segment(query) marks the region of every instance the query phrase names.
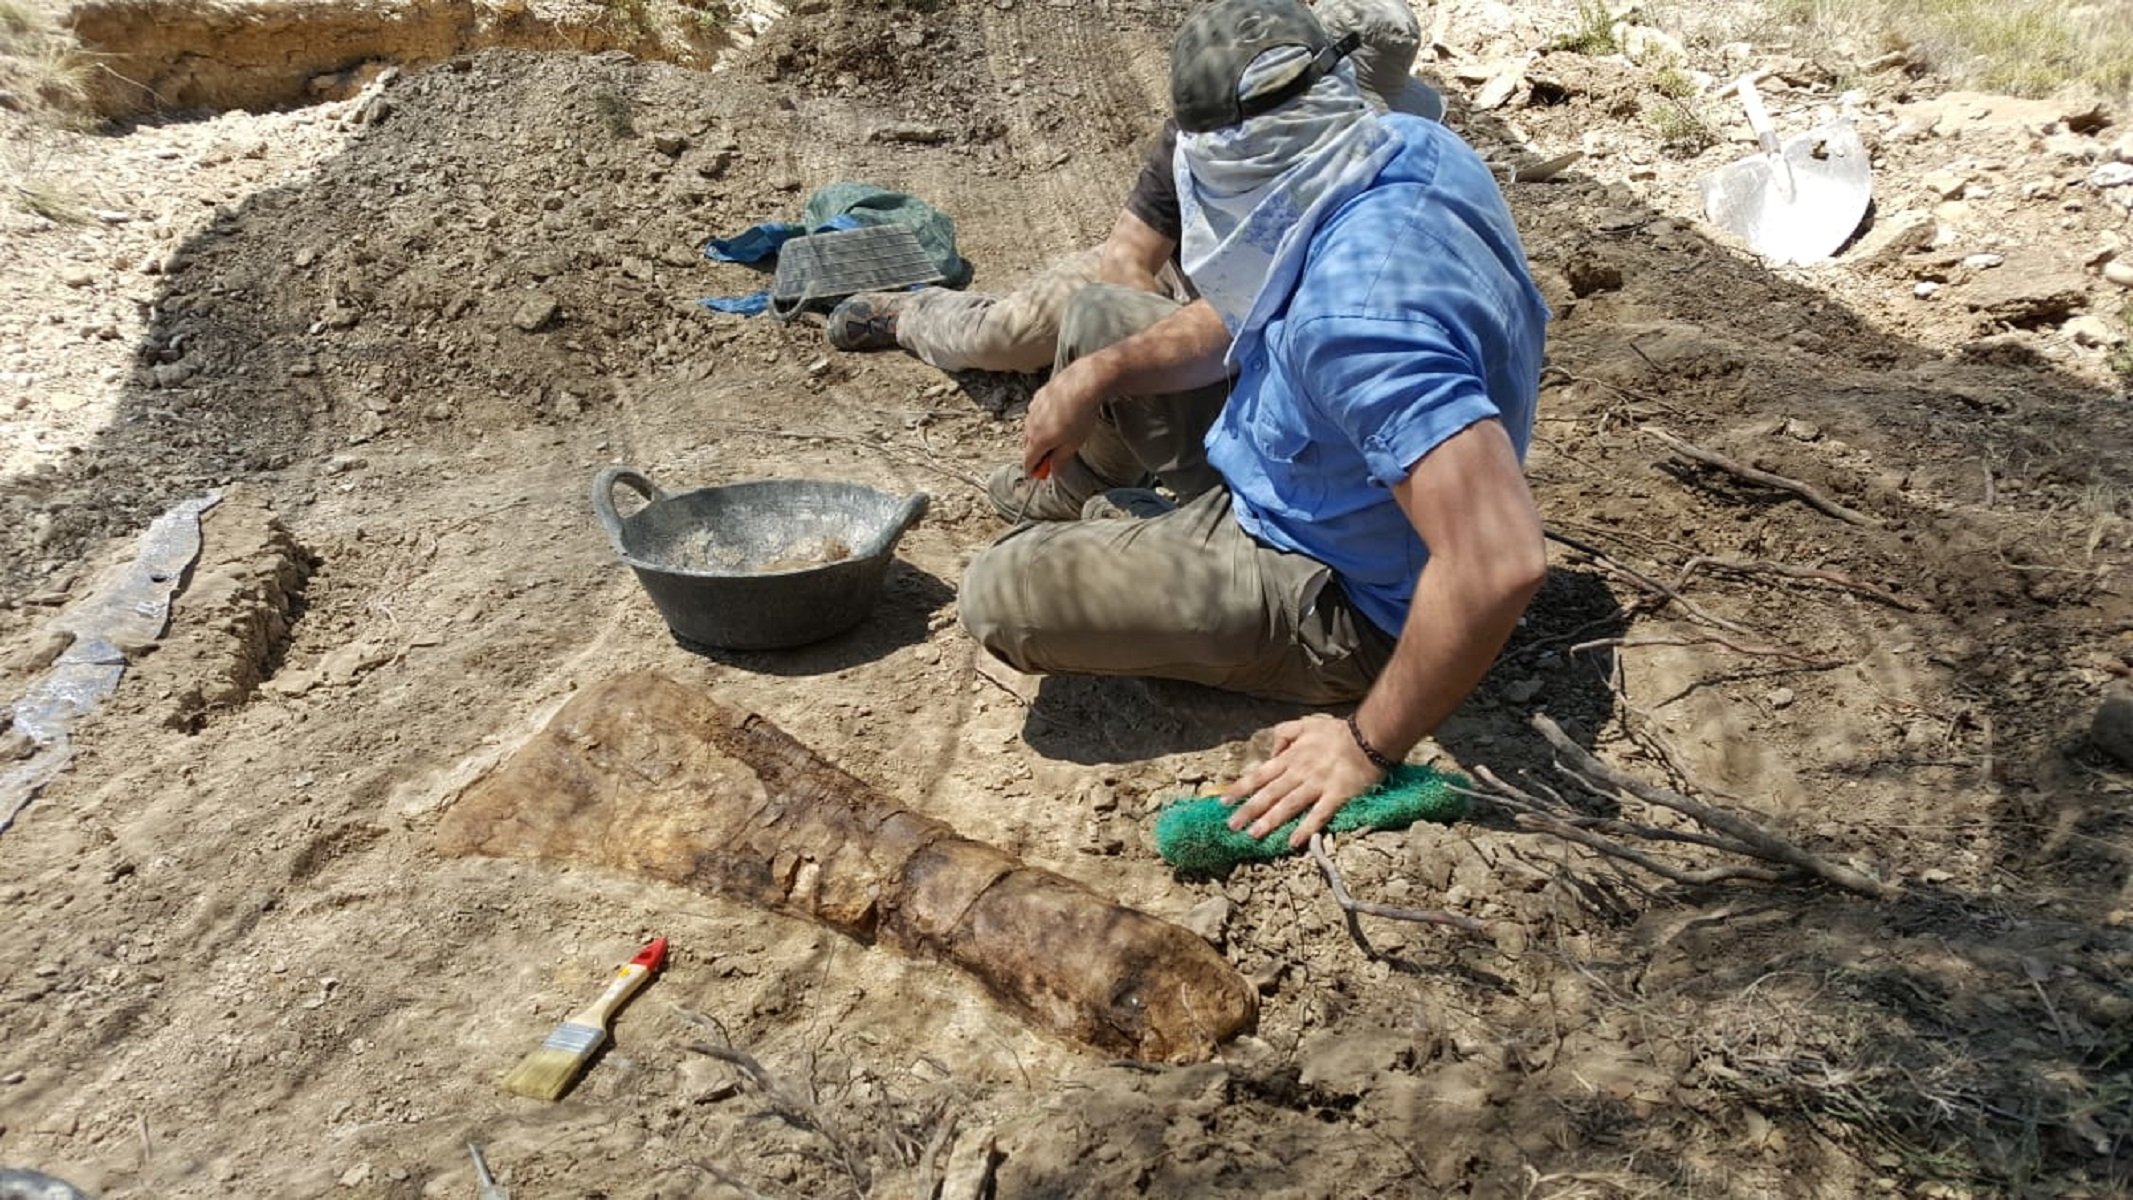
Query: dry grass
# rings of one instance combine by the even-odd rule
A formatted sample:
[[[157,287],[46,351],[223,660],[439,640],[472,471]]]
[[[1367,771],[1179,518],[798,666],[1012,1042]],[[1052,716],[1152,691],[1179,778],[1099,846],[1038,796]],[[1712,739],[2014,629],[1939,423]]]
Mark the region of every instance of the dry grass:
[[[61,114],[77,111],[86,98],[90,59],[75,44],[70,34],[61,28],[53,11],[29,0],[0,0],[0,90],[12,98],[6,107],[31,114]]]
[[[1692,157],[1719,143],[1721,139],[1692,104],[1671,98],[1664,98],[1644,110],[1645,119],[1659,137],[1666,153],[1682,157]]]
[[[13,204],[18,208],[59,224],[85,224],[89,219],[88,210],[79,195],[69,188],[47,176],[37,175],[23,177],[10,165],[7,188]]]
[[[11,207],[66,225],[88,220],[88,207],[77,189],[49,167],[56,130],[81,128],[90,121],[86,105],[92,60],[59,24],[55,10],[35,0],[0,0],[0,194]]]
[[[1862,58],[1884,50],[1904,49],[1921,65],[1959,85],[2031,96],[2047,95],[2069,84],[2086,85],[2120,98],[2133,92],[2133,5],[2121,0],[1769,0],[1769,17],[1779,33],[1790,32],[1806,50],[1841,47]]]
[[[1550,44],[1550,49],[1597,56],[1615,53],[1619,48],[1613,31],[1615,19],[1605,0],[1577,0],[1577,24],[1571,32],[1560,37]]]

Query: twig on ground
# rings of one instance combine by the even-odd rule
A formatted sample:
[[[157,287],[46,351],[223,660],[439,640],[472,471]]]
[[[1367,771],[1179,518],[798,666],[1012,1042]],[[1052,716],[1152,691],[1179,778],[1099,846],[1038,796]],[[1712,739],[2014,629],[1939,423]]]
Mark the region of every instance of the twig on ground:
[[[1682,867],[1582,828],[1554,814],[1532,796],[1508,785],[1484,768],[1475,767],[1474,776],[1503,793],[1502,797],[1468,791],[1463,793],[1485,799],[1511,810],[1516,823],[1589,848],[1607,857],[1621,860],[1668,880],[1690,886],[1703,886],[1738,879],[1769,883],[1784,882],[1789,873],[1768,868],[1740,865],[1722,865],[1698,869]]]
[[[927,1145],[919,1154],[920,1173],[914,1195],[927,1198],[933,1197],[939,1189],[945,1164],[943,1160],[949,1148],[949,1144],[958,1126],[958,1116],[951,1112],[938,1119]]]
[[[1326,847],[1327,837],[1322,833],[1311,836],[1309,850],[1324,875],[1334,899],[1344,911],[1352,916],[1358,913],[1393,920],[1441,925],[1457,929],[1476,936],[1486,936],[1486,925],[1477,919],[1436,910],[1410,909],[1357,900],[1350,894],[1339,871]]]
[[[1832,863],[1761,828],[1744,817],[1712,807],[1644,781],[1599,760],[1570,739],[1546,714],[1533,714],[1532,724],[1571,766],[1654,805],[1679,812],[1711,830],[1737,840],[1757,857],[1791,866],[1844,889],[1881,900],[1896,895],[1896,889],[1855,870]]]
[[[1835,571],[1818,568],[1809,568],[1762,560],[1741,560],[1699,555],[1686,561],[1675,583],[1677,587],[1685,586],[1689,578],[1699,569],[1708,568],[1740,574],[1773,574],[1788,578],[1816,581],[1859,594],[1912,613],[1930,611],[1924,603],[1902,596]]]
[[[1626,628],[1629,622],[1648,608],[1655,609],[1667,603],[1665,598],[1646,593],[1641,593],[1627,604],[1620,605],[1608,615],[1588,622],[1566,633],[1536,640],[1521,647],[1514,656],[1537,656],[1542,652],[1567,643],[1573,643],[1593,632],[1605,628]]]
[[[711,1176],[715,1181],[739,1194],[743,1200],[772,1200],[769,1196],[753,1188],[737,1177],[708,1160],[699,1158],[690,1160],[688,1165]]]
[[[1846,660],[1819,658],[1781,647],[1738,642],[1717,634],[1707,634],[1702,636],[1673,638],[1665,637],[1636,638],[1612,637],[1592,640],[1572,645],[1567,652],[1574,654],[1605,648],[1683,647],[1707,644],[1715,644],[1745,655],[1781,657],[1795,661],[1813,669],[1831,669],[1845,664]]]
[[[1016,704],[1028,710],[1033,702],[1008,684],[990,673],[974,661],[972,665],[973,673],[1007,694]]]
[[[1543,373],[1543,380],[1552,375],[1566,382],[1600,387],[1625,398],[1650,404],[1677,416],[1686,416],[1680,407],[1656,395],[1600,378],[1576,374],[1562,368],[1550,366]]]
[[[722,1027],[712,1019],[688,1009],[678,1009],[685,1020],[719,1036],[719,1043],[701,1041],[689,1043],[689,1049],[734,1066],[756,1090],[772,1114],[794,1128],[822,1137],[833,1153],[825,1158],[848,1176],[856,1194],[864,1196],[871,1185],[871,1173],[863,1156],[821,1112],[811,1097],[798,1093],[775,1078],[753,1056],[731,1045]]]
[[[1630,736],[1641,741],[1646,749],[1664,765],[1678,785],[1690,792],[1737,801],[1741,798],[1733,793],[1696,779],[1680,755],[1660,731],[1658,722],[1651,712],[1634,704],[1618,680],[1613,689],[1624,712],[1637,718],[1636,725],[1625,719],[1624,727]]]
[[[1565,527],[1586,532],[1594,536],[1641,544],[1649,551],[1654,548],[1690,556],[1698,552],[1695,548],[1641,531],[1614,527],[1552,514],[1549,524],[1551,528]]]
[[[1497,795],[1450,786],[1454,792],[1513,809],[1514,817],[1521,812],[1527,812],[1583,830],[1662,841],[1699,845],[1731,853],[1755,856],[1749,849],[1729,839],[1690,830],[1675,830],[1620,818],[1561,812],[1545,808],[1530,808],[1529,799],[1518,799],[1523,795],[1483,768],[1476,768],[1476,774],[1507,794]],[[1571,772],[1564,771],[1565,776],[1600,795],[1598,786]]]
[[[1544,537],[1587,556],[1604,569],[1622,576],[1650,594],[1676,604],[1689,616],[1706,624],[1746,636],[1755,636],[1746,627],[1709,613],[1685,597],[1677,590],[1650,576],[1624,565],[1596,546],[1551,529],[1545,529]]]
[[[1685,441],[1663,430],[1647,426],[1644,431],[1684,457],[1727,472],[1740,478],[1791,493],[1825,514],[1855,525],[1879,528],[1883,524],[1879,519],[1840,504],[1808,484],[1745,465],[1710,450]]]
[[[1552,789],[1543,788],[1550,796],[1550,801],[1545,801],[1504,781],[1485,766],[1475,764],[1471,773],[1494,791],[1482,792],[1447,783],[1446,787],[1457,794],[1501,805],[1507,799],[1538,812],[1548,815],[1577,816],[1576,811],[1568,807]]]

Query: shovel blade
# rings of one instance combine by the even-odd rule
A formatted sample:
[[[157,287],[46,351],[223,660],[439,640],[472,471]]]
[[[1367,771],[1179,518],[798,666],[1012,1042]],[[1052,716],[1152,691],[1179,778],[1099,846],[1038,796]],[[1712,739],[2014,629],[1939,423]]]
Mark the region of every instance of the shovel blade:
[[[1854,127],[1846,120],[1820,126],[1785,143],[1777,153],[1759,154],[1729,165],[1707,177],[1703,186],[1706,215],[1713,223],[1742,237],[1757,254],[1779,265],[1821,262],[1835,252],[1858,226],[1871,199],[1871,173],[1867,153]]]

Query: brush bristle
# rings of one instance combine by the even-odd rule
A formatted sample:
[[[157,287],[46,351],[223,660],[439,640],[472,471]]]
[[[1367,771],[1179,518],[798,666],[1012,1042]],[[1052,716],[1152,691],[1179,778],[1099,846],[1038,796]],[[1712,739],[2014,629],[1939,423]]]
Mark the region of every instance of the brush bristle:
[[[565,1093],[573,1081],[605,1039],[605,1029],[566,1022],[557,1028],[541,1046],[526,1056],[502,1081],[503,1088],[510,1093],[542,1100],[555,1100]]]

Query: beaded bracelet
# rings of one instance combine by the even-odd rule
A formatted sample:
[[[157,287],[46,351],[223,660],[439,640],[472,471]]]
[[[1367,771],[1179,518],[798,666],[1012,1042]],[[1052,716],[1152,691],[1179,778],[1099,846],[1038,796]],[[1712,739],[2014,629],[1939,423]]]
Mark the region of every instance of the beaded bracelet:
[[[1356,712],[1351,712],[1346,718],[1346,724],[1357,746],[1371,763],[1382,771],[1391,771],[1400,764],[1382,753],[1373,746],[1359,727]]]

